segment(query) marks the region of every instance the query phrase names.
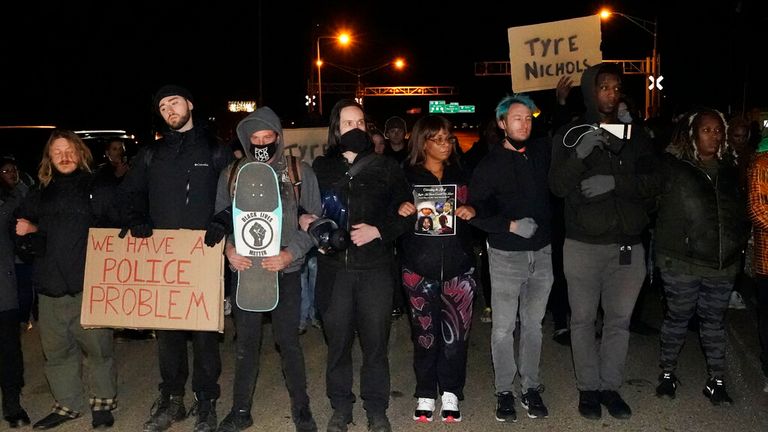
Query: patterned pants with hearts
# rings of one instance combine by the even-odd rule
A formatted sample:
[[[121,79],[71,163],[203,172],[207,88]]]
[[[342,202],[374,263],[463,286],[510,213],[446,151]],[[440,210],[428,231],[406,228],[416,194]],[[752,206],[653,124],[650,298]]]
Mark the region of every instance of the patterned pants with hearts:
[[[414,368],[417,382],[414,398],[437,398],[438,394],[446,391],[456,394],[460,401],[464,399],[463,390],[465,384],[468,340],[472,319],[473,302],[476,285],[471,272],[443,281],[428,279],[403,267],[403,284],[409,298],[410,315],[412,323],[412,338],[414,345]]]

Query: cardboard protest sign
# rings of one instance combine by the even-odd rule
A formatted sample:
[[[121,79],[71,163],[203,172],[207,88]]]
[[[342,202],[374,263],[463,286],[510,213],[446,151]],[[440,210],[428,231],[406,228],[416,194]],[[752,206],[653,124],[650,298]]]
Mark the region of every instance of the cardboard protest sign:
[[[579,85],[582,74],[588,67],[602,62],[602,54],[600,50],[601,37],[600,20],[598,15],[539,24],[509,28],[508,33],[510,52],[510,61],[513,91],[517,93],[556,88],[561,77],[570,75],[575,85]]]
[[[223,331],[223,241],[212,248],[204,244],[205,230],[155,230],[150,238],[135,238],[129,235],[122,239],[118,237],[119,229],[91,228],[89,234],[81,315],[81,324],[85,327],[107,327]]]

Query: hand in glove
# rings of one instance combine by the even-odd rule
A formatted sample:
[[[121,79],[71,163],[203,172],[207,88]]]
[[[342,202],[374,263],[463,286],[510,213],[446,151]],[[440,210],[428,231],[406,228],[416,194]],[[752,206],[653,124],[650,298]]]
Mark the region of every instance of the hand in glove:
[[[127,233],[130,229],[131,236],[135,238],[147,238],[152,236],[153,232],[153,227],[148,223],[144,222],[131,225],[130,228],[126,227],[123,227],[119,234],[119,238],[124,238]]]
[[[510,231],[515,234],[519,236],[527,239],[532,237],[535,233],[538,227],[538,226],[534,219],[529,217],[527,217],[522,219],[511,222],[510,227]]]
[[[615,188],[615,178],[611,175],[595,175],[581,181],[581,189],[582,193],[585,197],[590,198],[609,192]]]
[[[576,154],[579,159],[583,159],[590,155],[595,148],[604,149],[607,143],[607,140],[600,129],[591,131],[582,136],[575,147]]]
[[[210,247],[212,247],[219,243],[226,235],[233,232],[233,223],[231,211],[231,207],[227,207],[227,208],[216,214],[208,225],[206,230],[205,239],[205,244]]]

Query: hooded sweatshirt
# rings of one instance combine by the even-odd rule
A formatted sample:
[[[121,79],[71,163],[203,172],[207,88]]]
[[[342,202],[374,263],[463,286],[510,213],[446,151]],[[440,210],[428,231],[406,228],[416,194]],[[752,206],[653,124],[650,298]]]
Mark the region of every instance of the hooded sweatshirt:
[[[309,234],[299,229],[298,223],[299,207],[309,214],[321,214],[321,203],[317,179],[311,167],[302,161],[298,166],[301,173],[300,196],[297,203],[296,191],[288,170],[288,157],[283,155],[284,147],[283,130],[278,116],[268,107],[261,107],[242,120],[238,125],[236,130],[238,138],[243,148],[245,156],[239,160],[234,162],[221,172],[219,179],[216,198],[216,209],[217,213],[232,205],[234,187],[229,178],[246,163],[255,161],[251,147],[250,138],[255,131],[270,130],[277,132],[277,147],[274,155],[268,163],[274,170],[277,175],[283,211],[281,242],[281,248],[287,250],[295,260],[282,271],[287,273],[299,271],[304,261],[304,257],[314,244]],[[230,236],[227,241],[234,245],[234,239]]]
[[[563,127],[555,134],[552,144],[552,160],[549,174],[550,188],[555,195],[564,198],[564,211],[567,238],[591,244],[638,244],[641,240],[641,233],[649,222],[648,212],[661,188],[662,177],[657,169],[657,162],[649,136],[640,128],[632,128],[631,139],[624,142],[607,133],[608,145],[606,149],[597,149],[581,160],[576,156],[575,147],[581,134],[591,126],[597,126],[601,121],[601,115],[598,111],[595,93],[596,79],[605,64],[598,64],[587,69],[582,76],[581,84],[586,111],[583,115]],[[615,189],[588,199],[581,191],[581,182],[595,175],[611,175],[615,181]]]

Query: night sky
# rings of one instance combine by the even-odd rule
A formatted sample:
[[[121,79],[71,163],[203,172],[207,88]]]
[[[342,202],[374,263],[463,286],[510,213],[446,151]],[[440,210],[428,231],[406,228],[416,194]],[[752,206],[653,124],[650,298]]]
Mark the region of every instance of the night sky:
[[[511,89],[509,78],[474,77],[474,62],[508,60],[506,28],[591,15],[605,5],[627,14],[651,20],[658,16],[658,42],[665,78],[664,105],[667,112],[677,112],[697,103],[732,112],[768,104],[768,91],[757,67],[768,27],[768,7],[764,1],[720,1],[714,6],[692,1],[536,2],[460,1],[459,7],[448,7],[449,2],[407,1],[303,1],[272,1],[200,1],[152,2],[151,6],[132,1],[118,2],[105,1],[84,5],[30,1],[14,2],[15,13],[3,12],[0,22],[2,77],[0,84],[0,124],[54,124],[70,128],[118,128],[141,132],[158,122],[151,109],[151,95],[161,84],[176,83],[189,87],[195,96],[197,111],[214,115],[225,107],[226,99],[260,99],[285,118],[300,121],[305,117],[304,94],[315,54],[315,38],[347,27],[358,43],[344,51],[323,40],[322,56],[333,63],[362,68],[380,64],[398,55],[406,58],[409,67],[403,73],[382,69],[363,78],[370,85],[451,85],[459,88],[462,103],[473,103],[483,112]],[[602,25],[604,59],[635,59],[650,55],[653,37],[620,16]],[[324,67],[323,82],[355,82],[354,76]],[[552,91],[534,94],[535,98],[554,99]],[[327,95],[325,105],[326,115],[334,99]]]

